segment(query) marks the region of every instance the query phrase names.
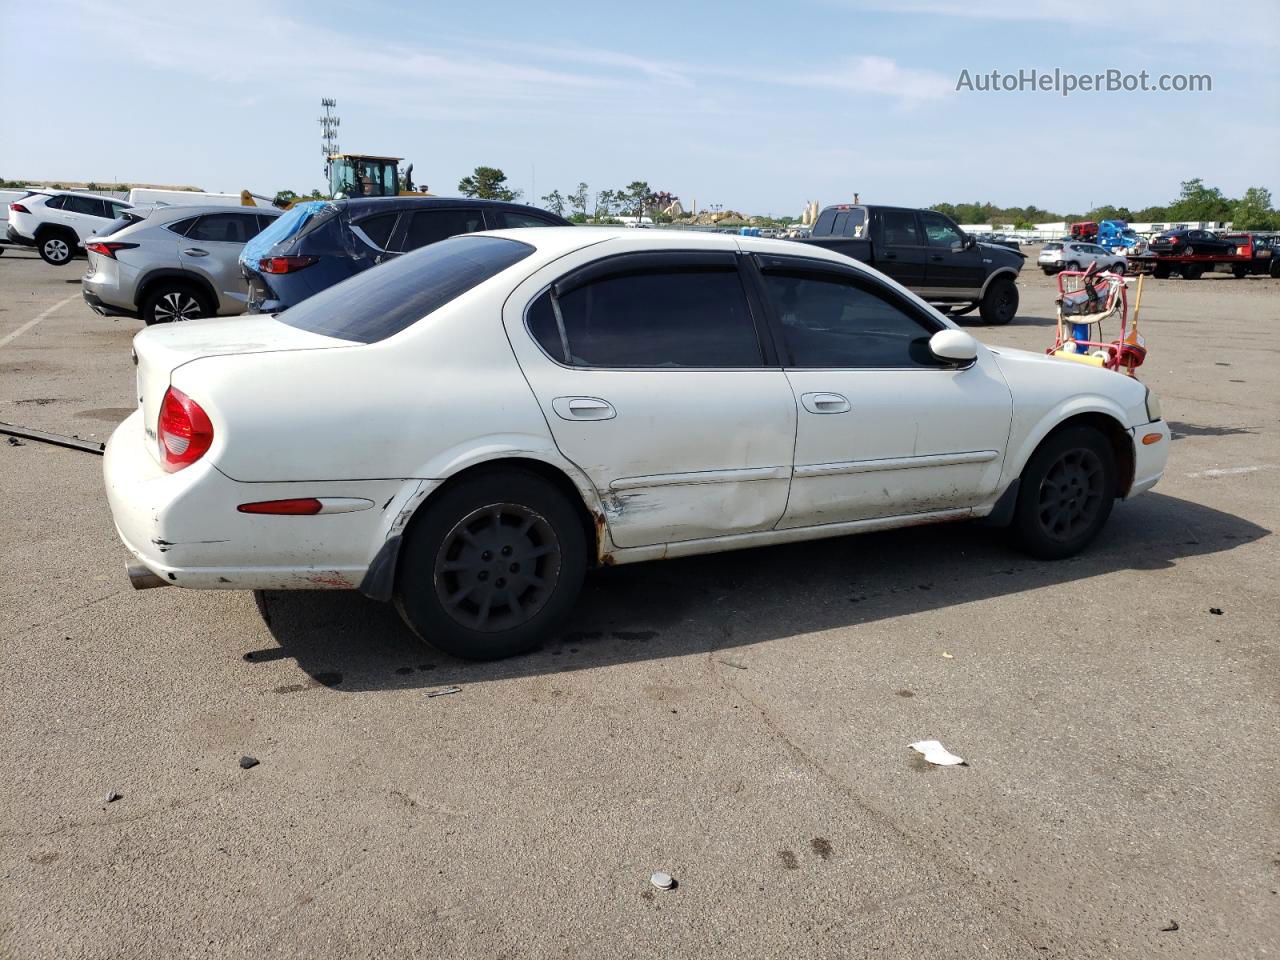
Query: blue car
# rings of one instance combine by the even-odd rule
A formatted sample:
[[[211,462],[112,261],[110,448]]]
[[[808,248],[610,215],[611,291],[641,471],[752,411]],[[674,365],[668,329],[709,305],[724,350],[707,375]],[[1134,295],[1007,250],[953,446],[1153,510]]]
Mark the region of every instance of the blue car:
[[[455,235],[490,229],[569,225],[569,221],[543,210],[514,203],[456,198],[414,197],[381,197],[306,202],[293,207],[245,245],[238,262],[248,285],[248,313],[276,313],[385,260]]]

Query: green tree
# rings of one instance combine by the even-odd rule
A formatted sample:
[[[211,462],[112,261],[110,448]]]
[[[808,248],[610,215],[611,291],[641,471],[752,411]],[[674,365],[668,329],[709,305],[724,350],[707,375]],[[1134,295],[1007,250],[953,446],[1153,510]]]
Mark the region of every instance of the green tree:
[[[636,180],[632,182],[621,192],[624,196],[627,207],[635,217],[640,217],[644,215],[645,205],[651,193],[648,182]]]
[[[575,220],[575,222],[584,222],[587,218],[587,208],[589,197],[589,188],[588,184],[584,182],[580,182],[574,192],[568,195],[568,201],[575,215],[580,216],[582,220]]]
[[[1184,221],[1220,221],[1228,219],[1232,214],[1231,203],[1218,188],[1205,187],[1202,178],[1195,178],[1181,183],[1180,198],[1169,207],[1169,218]]]
[[[605,220],[610,218],[626,199],[620,191],[607,189],[596,193],[592,218],[596,220]]]
[[[566,208],[566,200],[558,190],[553,190],[541,198],[544,208],[554,213],[558,216],[563,216]]]
[[[1262,187],[1250,187],[1233,206],[1231,216],[1234,228],[1241,230],[1269,230],[1280,229],[1280,215],[1272,207],[1272,199],[1269,191]]]
[[[277,192],[273,200],[273,204],[277,207],[283,208],[292,203],[298,199],[298,194],[294,191],[286,189]]]
[[[459,180],[458,189],[463,195],[471,198],[511,201],[520,197],[520,191],[515,191],[506,186],[507,177],[499,168],[483,166],[478,166],[471,175]]]

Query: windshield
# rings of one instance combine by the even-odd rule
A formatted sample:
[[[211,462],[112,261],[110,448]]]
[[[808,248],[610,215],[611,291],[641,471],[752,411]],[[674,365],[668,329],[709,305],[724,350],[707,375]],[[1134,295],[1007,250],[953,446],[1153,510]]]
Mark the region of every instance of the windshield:
[[[377,342],[392,336],[533,253],[532,245],[493,236],[459,236],[439,242],[358,274],[307,299],[276,316],[277,321],[318,334],[363,343]]]

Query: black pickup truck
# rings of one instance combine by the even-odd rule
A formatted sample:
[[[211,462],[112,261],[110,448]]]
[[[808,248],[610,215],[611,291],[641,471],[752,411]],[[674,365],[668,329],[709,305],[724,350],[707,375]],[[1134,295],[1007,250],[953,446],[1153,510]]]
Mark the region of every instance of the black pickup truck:
[[[1002,246],[978,243],[943,214],[928,210],[863,204],[839,204],[822,209],[808,238],[796,242],[819,245],[875,267],[945,313],[958,317],[978,308],[984,323],[1007,325],[1016,315],[1019,300],[1016,279],[1026,257],[1022,253]]]

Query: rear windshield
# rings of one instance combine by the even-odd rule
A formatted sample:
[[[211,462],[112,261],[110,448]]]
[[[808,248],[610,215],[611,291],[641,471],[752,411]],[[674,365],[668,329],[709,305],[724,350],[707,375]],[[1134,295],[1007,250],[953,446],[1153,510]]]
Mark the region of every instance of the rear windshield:
[[[828,208],[822,212],[812,229],[811,235],[817,237],[829,236],[840,237],[861,237],[865,219],[865,211],[861,208],[846,209]]]
[[[1051,242],[1044,244],[1043,249],[1045,251],[1053,251],[1062,249],[1063,245],[1059,242]]]
[[[444,240],[362,272],[301,302],[276,316],[280,322],[318,334],[363,343],[377,342],[395,334],[533,253],[533,246],[503,238],[484,236],[461,236]]]

